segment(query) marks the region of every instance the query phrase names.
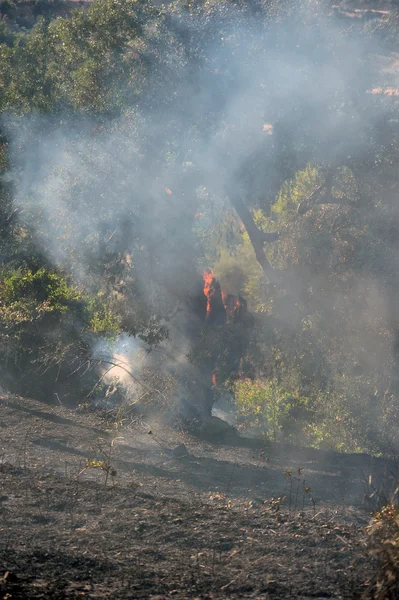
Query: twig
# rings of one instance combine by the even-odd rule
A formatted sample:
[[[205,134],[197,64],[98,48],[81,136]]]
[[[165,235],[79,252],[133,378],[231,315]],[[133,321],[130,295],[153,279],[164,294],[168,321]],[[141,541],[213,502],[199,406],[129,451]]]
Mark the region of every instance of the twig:
[[[100,363],[108,364],[121,369],[125,371],[132,379],[132,380],[140,385],[145,389],[151,391],[156,392],[161,395],[163,394],[160,391],[145,384],[132,374],[128,369],[121,365],[121,363],[116,363],[115,361],[109,360],[109,358],[104,359],[100,357],[99,359],[93,359]]]
[[[115,366],[111,366],[110,368],[105,371],[101,377],[100,377],[86,397],[89,397],[94,391],[105,377],[114,367]]]

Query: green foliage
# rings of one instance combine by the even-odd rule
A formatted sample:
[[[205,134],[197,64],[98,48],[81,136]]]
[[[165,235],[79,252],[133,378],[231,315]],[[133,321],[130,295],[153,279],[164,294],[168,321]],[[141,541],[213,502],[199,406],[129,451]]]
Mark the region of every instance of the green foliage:
[[[346,396],[339,395],[332,385],[327,391],[319,391],[312,403],[312,417],[304,427],[304,436],[308,445],[316,448],[328,450],[334,450],[342,452],[361,452],[369,446],[366,439],[361,437],[361,423],[360,416],[351,412],[351,405]]]
[[[232,388],[238,413],[242,418],[245,427],[253,427],[266,436],[276,441],[286,440],[296,444],[327,450],[337,450],[343,452],[360,452],[371,449],[375,453],[380,452],[378,446],[372,446],[373,442],[367,435],[367,420],[354,410],[354,401],[346,396],[340,396],[332,386],[327,392],[317,391],[313,397],[305,397],[293,387],[293,392],[288,392],[286,388],[274,380],[254,379],[241,379],[234,382]]]
[[[31,115],[32,133],[18,146],[22,154],[10,165],[5,134],[0,141],[0,219],[0,252],[6,266],[0,276],[0,357],[28,379],[39,370],[50,368],[54,381],[61,361],[76,365],[76,357],[87,359],[90,335],[114,339],[122,331],[140,337],[151,347],[168,338],[167,319],[176,314],[192,287],[194,264],[213,267],[224,292],[245,295],[254,322],[199,330],[189,356],[201,375],[213,366],[219,387],[230,381],[241,413],[275,439],[282,437],[320,447],[385,452],[398,444],[399,403],[397,309],[397,169],[399,142],[397,108],[380,113],[377,98],[363,92],[374,82],[375,70],[364,57],[354,58],[350,71],[359,74],[359,82],[351,82],[351,102],[344,84],[318,96],[321,70],[332,65],[335,73],[347,73],[347,29],[337,23],[331,40],[321,11],[305,12],[300,22],[294,8],[301,3],[233,2],[239,9],[230,12],[230,2],[177,2],[158,7],[142,0],[98,0],[82,10],[62,13],[62,2],[37,0],[26,23],[36,25],[28,31],[14,26],[19,4],[2,0],[0,30],[0,111],[6,118],[10,114],[21,131],[19,116]],[[65,154],[73,157],[74,169],[47,160],[48,179],[58,182],[51,203],[51,228],[47,227],[44,190],[31,187],[22,218],[13,218],[12,187],[22,194],[17,181],[21,162],[61,120],[68,131]],[[226,197],[234,187],[239,190],[261,232],[280,230],[279,242],[264,245],[266,256],[281,276],[278,286],[267,283],[248,235]],[[273,68],[262,83],[259,74],[284,47],[309,65],[304,82],[309,95],[287,97],[287,85],[274,85]],[[79,273],[79,266],[85,263],[85,293],[58,271],[45,268],[43,256],[53,256],[55,238],[62,240],[62,264],[66,272]],[[251,115],[243,107],[235,124],[226,89],[246,93],[236,73],[247,73],[250,85],[254,66],[256,86],[249,88]],[[198,182],[201,167],[190,160],[216,139],[217,166],[232,165],[213,188],[217,173],[209,169]],[[333,187],[303,211],[297,209],[325,182],[330,164],[334,165]],[[92,124],[83,144],[75,143],[81,121]],[[130,170],[140,174],[142,162],[149,179],[124,176]],[[390,44],[397,38],[397,26],[388,25]],[[368,114],[385,115],[375,126],[369,123]],[[172,263],[174,280],[162,285]],[[173,186],[168,203],[157,201]],[[212,91],[209,101],[196,90]],[[80,209],[87,220],[80,230]],[[359,114],[366,123],[359,129]],[[242,378],[232,383],[232,373]],[[69,123],[78,124],[70,134]],[[262,133],[261,123],[270,119]]]
[[[3,271],[0,276],[0,364],[7,367],[7,377],[20,393],[24,391],[23,385],[26,385],[29,392],[51,397],[58,381],[64,393],[76,396],[77,388],[83,391],[95,374],[89,374],[86,383],[81,380],[78,372],[75,378],[70,379],[71,373],[75,372],[77,366],[87,361],[90,351],[89,339],[93,334],[107,338],[114,338],[119,331],[119,320],[107,306],[102,295],[91,297],[81,292],[61,274],[42,268],[35,272],[27,268],[12,272]]]
[[[6,45],[11,47],[13,45],[15,36],[13,32],[9,29],[4,21],[0,21],[0,45]]]
[[[282,187],[276,201],[278,210],[269,217],[259,209],[252,210],[257,227],[265,231],[280,228],[280,238],[277,243],[266,247],[268,256],[273,265],[287,274],[287,287],[266,285],[247,233],[238,234],[233,249],[222,243],[219,256],[212,266],[225,291],[245,295],[251,311],[262,317],[265,325],[258,325],[243,359],[242,377],[247,373],[254,382],[262,381],[265,374],[273,381],[278,381],[280,389],[308,399],[306,410],[301,413],[300,430],[294,434],[297,441],[311,446],[348,452],[368,451],[376,454],[391,452],[399,443],[392,422],[398,422],[398,396],[386,387],[392,372],[391,338],[389,318],[385,311],[385,283],[380,280],[389,262],[388,253],[389,244],[383,247],[378,221],[374,221],[372,205],[368,207],[369,213],[359,211],[359,186],[352,171],[346,167],[335,170],[331,195],[337,203],[313,205],[303,216],[297,214],[297,206],[325,179],[320,168],[309,166]],[[261,411],[250,410],[241,396],[240,411],[244,411],[246,422],[267,431],[266,420]],[[256,398],[251,381],[246,379],[246,396]],[[276,412],[283,421],[285,408],[277,405],[282,393],[275,400]],[[366,367],[364,361],[372,361],[374,368]],[[277,437],[281,434],[281,424],[276,427]]]
[[[8,17],[12,15],[12,14],[15,10],[15,5],[13,1],[11,0],[1,0],[0,3],[0,15],[4,17],[4,16]]]
[[[93,297],[88,296],[79,291],[76,287],[70,285],[62,275],[41,268],[34,273],[30,270],[15,272],[3,272],[0,276],[0,316],[4,327],[9,328],[14,325],[39,321],[49,314],[61,318],[63,312],[80,319],[85,330],[101,336],[114,337],[120,332],[120,320],[105,301],[104,294],[100,293]]]
[[[280,191],[272,208],[274,214],[281,220],[286,220],[295,217],[300,203],[304,200],[309,197],[312,192],[322,183],[322,176],[317,168],[308,165],[305,169],[297,172],[293,179],[284,183]]]
[[[1,293],[3,301],[11,304],[19,301],[23,299],[34,299],[38,301],[46,302],[50,310],[66,310],[68,305],[73,301],[77,301],[81,298],[79,292],[74,288],[69,286],[65,278],[57,274],[42,268],[34,273],[30,270],[22,273],[3,273],[1,277],[2,281],[1,288]]]
[[[91,331],[97,335],[108,337],[116,337],[120,331],[120,319],[108,305],[105,302],[103,293],[99,293],[95,298],[89,299],[87,307],[89,314],[89,326]]]
[[[20,339],[27,327],[30,328],[34,323],[36,328],[44,327],[46,329],[52,324],[58,322],[62,314],[67,312],[76,316],[80,313],[83,302],[81,294],[74,288],[68,285],[67,281],[61,276],[42,268],[34,273],[30,270],[15,272],[3,272],[0,276],[0,327]]]
[[[309,399],[299,396],[297,392],[292,394],[287,392],[276,381],[255,380],[245,379],[237,381],[233,384],[236,405],[240,414],[253,424],[261,429],[267,437],[272,437],[275,442],[283,437],[287,439],[294,438],[297,442],[299,432],[305,423],[305,418]]]
[[[148,91],[150,82],[149,71],[165,84],[173,62],[172,55],[174,39],[170,38],[169,55],[167,59],[161,51],[160,32],[163,27],[159,10],[133,0],[100,0],[85,10],[75,10],[69,18],[61,18],[51,21],[40,19],[31,32],[18,35],[12,47],[0,46],[0,109],[23,115],[35,111],[45,112],[69,109],[80,112],[114,113],[137,102],[140,95]],[[182,62],[182,56],[176,43],[176,60]],[[47,12],[48,7],[45,2],[42,9]]]
[[[218,249],[218,253],[210,253],[206,255],[207,260],[206,264],[211,266],[220,282],[225,293],[231,293],[237,295],[244,295],[248,302],[249,309],[258,313],[266,313],[268,309],[264,275],[256,257],[248,235],[245,231],[239,231],[239,221],[236,215],[234,218],[229,214],[226,219],[222,219],[222,225],[213,231],[207,240],[207,249],[211,248],[215,245]],[[259,227],[266,231],[271,227],[269,221],[260,210],[256,210],[253,215]],[[226,232],[226,221],[230,234]]]

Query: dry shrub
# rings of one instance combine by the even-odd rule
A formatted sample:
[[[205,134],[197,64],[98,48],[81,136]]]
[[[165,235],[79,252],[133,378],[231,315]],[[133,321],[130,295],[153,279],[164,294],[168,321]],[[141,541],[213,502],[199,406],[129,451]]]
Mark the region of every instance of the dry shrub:
[[[388,503],[380,512],[376,513],[368,529],[371,555],[376,559],[376,572],[371,583],[368,596],[377,600],[382,600],[395,599],[399,598],[399,503]]]

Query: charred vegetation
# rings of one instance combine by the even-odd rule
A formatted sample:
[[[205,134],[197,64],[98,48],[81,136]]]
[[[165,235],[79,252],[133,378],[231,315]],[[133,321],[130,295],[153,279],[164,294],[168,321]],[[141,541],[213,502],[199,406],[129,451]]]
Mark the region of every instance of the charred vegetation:
[[[2,0],[0,4],[0,382],[4,391],[4,452],[12,451],[8,463],[0,456],[0,472],[7,490],[0,530],[10,532],[3,549],[6,567],[0,589],[4,598],[41,593],[36,569],[25,566],[36,552],[23,549],[23,530],[51,529],[56,545],[63,544],[66,522],[72,533],[71,555],[87,535],[94,545],[107,530],[112,550],[68,566],[68,580],[93,568],[92,589],[76,589],[67,582],[51,588],[47,580],[43,597],[73,597],[105,594],[100,572],[109,567],[111,581],[145,547],[134,574],[139,584],[119,596],[178,596],[287,597],[320,597],[325,580],[331,597],[394,597],[397,568],[397,475],[394,468],[399,449],[399,175],[399,15],[396,3],[220,0],[160,2],[103,0],[87,3]],[[268,531],[286,527],[295,543],[274,550],[284,569],[300,564],[292,584],[277,567],[263,580],[264,541],[248,525],[253,518]],[[135,523],[129,519],[129,549],[119,563],[121,523],[112,526],[112,492],[119,510],[128,499],[133,488]],[[353,547],[362,547],[360,522],[367,511],[375,513],[369,541],[376,551],[373,559]],[[44,468],[61,457],[74,459],[75,476],[50,472],[51,486],[45,486]],[[92,448],[71,442],[72,415],[81,421],[79,432],[84,439],[86,426],[98,436]],[[377,573],[363,584],[349,574],[358,559]],[[41,565],[44,550],[56,568],[67,558],[40,541],[36,555]],[[316,526],[318,501],[322,512],[333,497],[336,529],[326,521]],[[356,514],[356,535],[350,537],[345,510],[349,501]],[[306,543],[307,530],[324,566],[312,564]],[[169,567],[183,560],[182,585],[177,587]],[[197,538],[209,516],[221,544],[216,544],[211,531]],[[56,496],[61,494],[66,513],[58,522]],[[128,462],[129,481],[118,488],[118,478]],[[91,519],[79,507],[79,493],[85,495]],[[234,486],[241,501],[230,518]],[[154,551],[150,537],[162,536],[162,549]],[[157,574],[148,567],[152,555],[162,566]],[[196,555],[188,561],[186,549],[195,541]],[[24,517],[11,511],[14,497]],[[24,521],[33,506],[34,522]],[[157,529],[150,533],[151,511]],[[284,562],[285,547],[294,559]],[[319,499],[308,477],[319,486]],[[217,550],[230,553],[217,561]],[[250,562],[240,557],[249,548]],[[218,514],[227,520],[218,527]]]

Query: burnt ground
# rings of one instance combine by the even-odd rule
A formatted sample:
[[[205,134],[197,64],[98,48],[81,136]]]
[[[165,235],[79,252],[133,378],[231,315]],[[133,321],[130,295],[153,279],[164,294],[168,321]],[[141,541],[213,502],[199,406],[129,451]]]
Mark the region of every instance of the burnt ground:
[[[216,434],[217,444],[199,439],[155,421],[150,423],[135,421],[116,432],[98,412],[84,412],[45,404],[24,398],[0,395],[0,599],[128,598],[360,598],[374,567],[366,552],[366,529],[371,505],[367,503],[372,486],[392,485],[394,465],[363,455],[349,455],[268,446],[231,438],[229,444]]]

